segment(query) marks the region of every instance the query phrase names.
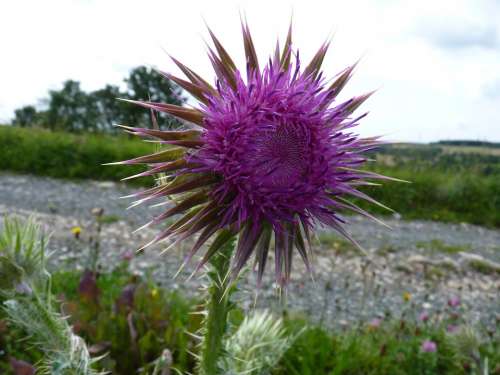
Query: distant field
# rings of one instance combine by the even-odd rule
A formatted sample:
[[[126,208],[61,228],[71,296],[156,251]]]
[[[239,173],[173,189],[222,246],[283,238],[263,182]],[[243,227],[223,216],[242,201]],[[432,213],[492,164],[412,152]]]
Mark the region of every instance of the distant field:
[[[417,149],[421,149],[425,150],[431,148],[440,148],[443,153],[454,154],[460,153],[473,154],[500,156],[500,147],[495,144],[487,145],[489,144],[481,145],[456,145],[433,143],[429,144],[407,143],[397,143],[399,144],[394,144],[388,147],[394,149],[409,149],[413,150]]]
[[[456,222],[466,222],[500,228],[500,147],[490,147],[486,145],[447,145],[397,144],[390,146],[385,146],[370,156],[378,162],[368,164],[367,168],[386,175],[409,181],[412,183],[385,182],[383,186],[369,187],[364,190],[373,197],[401,214],[403,218],[414,219],[427,219]],[[153,146],[124,136],[84,135],[76,135],[63,133],[52,133],[41,130],[6,127],[0,126],[0,170],[49,176],[60,178],[110,180],[117,180],[139,171],[140,167],[136,168],[119,166],[101,166],[106,162],[123,160],[154,151]],[[364,207],[378,214],[387,214],[388,212],[374,205],[357,202]],[[136,182],[140,184],[150,184],[150,179]]]
[[[452,154],[456,153],[477,154],[487,155],[500,156],[500,148],[487,147],[469,146],[441,146],[444,153],[448,153]]]
[[[429,145],[415,144],[397,144],[383,147],[372,155],[377,162],[371,164],[370,168],[382,174],[410,181],[410,184],[392,183],[385,183],[383,187],[369,188],[369,194],[400,213],[407,218],[419,218],[457,222],[465,222],[500,227],[500,156],[496,147],[456,146],[433,144]],[[371,210],[383,213],[378,207]]]

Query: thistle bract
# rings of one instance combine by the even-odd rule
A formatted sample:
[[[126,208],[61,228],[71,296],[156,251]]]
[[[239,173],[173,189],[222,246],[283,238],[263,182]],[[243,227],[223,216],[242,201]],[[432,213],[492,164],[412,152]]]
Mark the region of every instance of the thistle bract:
[[[350,196],[377,203],[357,188],[369,184],[368,179],[385,177],[357,169],[367,160],[363,153],[378,145],[377,138],[362,138],[350,131],[366,113],[353,117],[353,113],[372,93],[337,102],[336,97],[351,77],[355,64],[349,67],[328,82],[319,70],[330,43],[324,43],[309,63],[302,67],[298,51],[293,51],[291,26],[283,49],[277,44],[274,54],[261,69],[248,26],[244,22],[242,26],[246,68],[242,74],[215,35],[209,30],[215,48],[207,51],[216,75],[215,85],[211,84],[177,60],[172,59],[188,79],[181,79],[168,73],[162,73],[192,94],[200,103],[197,109],[185,108],[163,103],[133,102],[149,109],[170,114],[193,125],[185,130],[171,131],[122,126],[129,132],[145,138],[153,138],[165,146],[161,152],[122,162],[126,164],[144,163],[150,167],[148,171],[132,177],[163,174],[162,183],[148,190],[135,194],[139,203],[157,198],[168,198],[175,202],[168,210],[147,224],[158,224],[177,214],[183,215],[153,239],[150,244],[172,237],[178,242],[199,232],[196,242],[186,258],[187,262],[214,235],[214,240],[197,267],[203,266],[218,249],[234,235],[240,234],[232,263],[232,277],[236,276],[253,255],[260,284],[270,247],[274,243],[274,261],[277,282],[282,285],[289,281],[293,254],[297,251],[309,269],[310,231],[317,225],[329,226],[353,241],[345,230],[339,211],[346,209],[372,217],[345,198]]]

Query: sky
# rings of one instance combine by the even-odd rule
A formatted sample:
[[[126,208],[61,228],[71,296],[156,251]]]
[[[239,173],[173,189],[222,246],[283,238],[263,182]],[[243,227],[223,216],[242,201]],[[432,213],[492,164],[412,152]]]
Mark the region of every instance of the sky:
[[[429,142],[444,139],[467,139],[500,141],[500,0],[354,0],[348,1],[282,0],[140,0],[12,0],[0,2],[0,123],[8,122],[13,116],[14,108],[36,103],[42,109],[48,90],[61,88],[63,80],[72,79],[80,81],[84,90],[95,90],[108,83],[120,84],[134,66],[146,65],[179,74],[167,54],[171,54],[208,79],[213,81],[214,75],[206,54],[207,23],[243,69],[244,57],[240,27],[240,14],[246,15],[261,61],[268,58],[278,38],[283,43],[291,17],[293,21],[294,42],[303,60],[308,60],[328,37],[333,40],[324,65],[325,76],[332,77],[347,66],[360,59],[355,75],[343,92],[340,99],[378,89],[362,108],[370,113],[357,130],[363,136],[382,135],[389,141]]]

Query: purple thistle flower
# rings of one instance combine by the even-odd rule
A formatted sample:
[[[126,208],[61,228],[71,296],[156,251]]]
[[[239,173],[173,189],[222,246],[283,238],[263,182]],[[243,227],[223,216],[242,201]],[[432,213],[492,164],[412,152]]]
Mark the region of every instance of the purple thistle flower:
[[[452,296],[448,301],[448,306],[453,308],[458,307],[461,303],[460,298],[456,296]]]
[[[421,347],[421,351],[427,353],[433,353],[437,351],[437,344],[434,342],[430,340],[426,340],[422,343]]]
[[[373,318],[368,324],[368,329],[371,330],[376,330],[380,327],[382,323],[382,319],[378,318]]]
[[[160,174],[169,175],[168,182],[136,194],[138,204],[156,198],[175,197],[176,204],[147,224],[157,224],[174,215],[183,214],[181,218],[157,235],[147,246],[170,237],[176,238],[175,244],[199,232],[197,242],[186,257],[185,265],[211,236],[217,236],[196,269],[202,267],[218,249],[234,235],[240,234],[233,260],[232,277],[236,277],[253,254],[260,284],[273,236],[276,279],[279,285],[285,285],[290,277],[292,258],[295,248],[309,269],[311,230],[318,224],[331,227],[357,245],[344,228],[339,212],[346,209],[376,219],[346,198],[353,197],[381,205],[359,190],[358,186],[369,185],[368,179],[388,179],[384,176],[357,169],[367,160],[363,153],[379,145],[377,138],[361,138],[351,130],[367,113],[356,116],[351,115],[372,93],[361,95],[340,103],[336,98],[351,76],[355,64],[347,68],[329,84],[319,70],[330,43],[323,44],[310,63],[303,67],[298,52],[292,54],[292,38],[291,27],[283,50],[277,45],[274,55],[261,70],[248,26],[243,22],[243,40],[247,64],[244,78],[220,42],[209,29],[216,50],[209,49],[208,54],[216,75],[215,87],[211,85],[197,74],[174,58],[174,62],[187,77],[187,81],[166,73],[162,73],[192,94],[201,103],[198,110],[168,104],[132,101],[137,104],[155,111],[164,112],[195,125],[188,130],[168,131],[122,126],[128,132],[147,138],[155,138],[159,143],[169,146],[157,153],[122,162],[122,164],[148,164],[150,170],[128,178]]]
[[[454,324],[449,324],[446,329],[448,333],[454,333],[458,332],[459,328],[459,326]]]
[[[428,313],[424,311],[425,312],[420,313],[419,318],[419,320],[423,322],[427,322],[428,321],[430,317]]]

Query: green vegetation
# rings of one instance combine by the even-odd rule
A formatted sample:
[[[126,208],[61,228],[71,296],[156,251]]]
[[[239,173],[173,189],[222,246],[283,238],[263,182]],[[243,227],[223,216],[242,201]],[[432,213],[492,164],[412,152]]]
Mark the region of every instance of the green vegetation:
[[[363,190],[376,199],[400,214],[406,219],[423,219],[454,222],[464,222],[500,228],[500,156],[498,148],[471,146],[397,145],[383,148],[374,155],[378,162],[368,165],[376,172],[411,182],[412,183],[384,182],[382,186],[369,186]],[[2,154],[0,161],[0,170],[63,178],[72,178],[104,180],[117,180],[141,171],[141,167],[102,166],[103,163],[128,159],[154,151],[153,145],[124,137],[91,134],[76,135],[59,132],[51,132],[39,129],[23,129],[16,127],[0,126],[0,147]],[[387,210],[374,205],[357,201],[361,206],[376,214],[388,214]],[[131,183],[149,185],[150,181],[143,179]],[[471,148],[480,148],[481,152],[471,152]]]
[[[117,85],[107,85],[103,88],[92,92],[86,92],[82,90],[78,81],[68,80],[62,84],[62,89],[49,91],[45,109],[39,109],[32,105],[25,106],[16,110],[12,125],[23,127],[32,127],[71,132],[96,132],[117,133],[112,124],[147,124],[151,122],[150,113],[139,106],[126,103],[117,99],[142,100],[182,105],[186,100],[180,87],[155,70],[141,66],[132,70],[128,77],[124,79],[127,89],[122,91]],[[160,116],[157,120],[159,127],[179,126],[179,122],[170,116]]]
[[[424,219],[454,222],[464,222],[500,228],[500,155],[497,148],[482,148],[482,153],[470,152],[470,147],[454,145],[452,150],[447,146],[409,145],[396,145],[382,148],[374,155],[378,162],[370,165],[375,172],[404,180],[411,183],[384,182],[382,186],[367,187],[365,190],[370,196],[401,214],[405,219]],[[388,212],[382,208],[360,202],[362,206],[376,213],[383,214]]]
[[[97,220],[102,224],[111,224],[120,221],[120,217],[117,215],[104,215],[97,218]]]
[[[469,267],[481,273],[489,275],[499,274],[500,276],[500,270],[496,264],[488,261],[483,261],[478,259],[476,260],[471,260],[469,263]]]
[[[155,146],[125,137],[109,136],[96,134],[76,135],[60,132],[54,132],[38,129],[23,129],[14,127],[0,126],[0,147],[2,154],[0,161],[0,170],[61,178],[78,179],[112,180],[116,181],[135,173],[142,171],[141,167],[104,166],[101,164],[128,159],[154,151]],[[145,183],[151,183],[146,178]]]
[[[96,370],[114,374],[166,374],[171,366],[179,374],[196,373],[196,358],[204,348],[199,342],[203,306],[195,299],[187,299],[178,293],[162,288],[148,277],[139,276],[130,271],[128,259],[123,259],[115,269],[104,274],[90,271],[59,270],[51,275],[46,267],[45,236],[31,220],[26,224],[6,218],[0,232],[0,274],[6,279],[0,285],[0,361],[0,374],[34,374],[34,364],[52,374],[94,374]],[[498,327],[471,326],[467,324],[467,311],[448,302],[450,308],[423,316],[419,306],[412,304],[401,314],[390,318],[352,322],[336,330],[310,324],[305,320],[284,312],[282,320],[265,313],[246,314],[234,304],[228,317],[223,352],[233,354],[217,365],[229,369],[223,374],[312,375],[388,374],[405,375],[438,374],[463,375],[496,374],[500,368],[500,340]],[[410,297],[402,297],[409,303]]]
[[[314,241],[315,245],[319,245],[327,248],[336,252],[334,253],[347,255],[345,254],[359,255],[360,252],[358,248],[349,241],[345,239],[338,234],[334,232],[329,231],[327,232],[320,232],[317,236]]]
[[[479,369],[480,363],[472,363],[466,354],[469,350],[480,351],[483,356],[488,356],[492,366],[498,359],[494,351],[498,349],[498,342],[487,346],[465,349],[460,344],[466,341],[465,332],[455,336],[449,334],[443,329],[432,325],[418,324],[403,320],[399,321],[381,322],[379,326],[375,326],[371,323],[354,329],[350,329],[341,334],[330,334],[320,327],[310,327],[298,339],[285,356],[281,364],[281,369],[273,374],[307,375],[320,374],[338,375],[351,374],[393,374],[397,375],[418,374],[471,374],[471,368]],[[437,351],[434,353],[422,352],[422,343],[425,339],[437,343]],[[288,321],[292,327],[300,326],[300,322]],[[460,346],[463,351],[457,350]]]
[[[420,241],[415,243],[417,248],[429,249],[432,251],[440,252],[444,253],[453,254],[470,250],[470,246],[462,245],[453,245],[447,244],[442,241],[438,239],[433,239],[429,241]]]
[[[164,290],[151,281],[131,275],[125,261],[111,273],[95,275],[89,272],[59,271],[53,275],[53,291],[58,297],[58,306],[69,318],[75,332],[84,338],[94,356],[109,353],[96,365],[115,374],[150,374],[157,358],[168,348],[172,356],[172,366],[184,373],[195,370],[195,358],[189,352],[198,353],[197,339],[190,334],[200,329],[201,317],[189,313],[197,309],[197,301],[188,300],[175,292]],[[299,318],[285,318],[286,334],[298,336],[274,370],[272,375],[369,374],[476,374],[487,357],[491,374],[500,363],[500,343],[497,336],[481,339],[476,343],[465,335],[475,335],[465,330],[460,333],[449,334],[446,329],[453,316],[434,323],[422,323],[412,318],[414,312],[401,319],[382,321],[378,325],[371,322],[360,322],[341,332],[311,325]],[[35,346],[27,348],[26,343],[19,340],[24,334],[4,320],[4,316],[0,313],[0,373],[10,374],[9,356],[32,364],[41,358],[41,354]],[[421,345],[426,340],[432,340],[438,346],[435,353],[422,352]],[[235,312],[230,319],[231,331],[235,331],[242,320],[242,313]]]

